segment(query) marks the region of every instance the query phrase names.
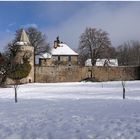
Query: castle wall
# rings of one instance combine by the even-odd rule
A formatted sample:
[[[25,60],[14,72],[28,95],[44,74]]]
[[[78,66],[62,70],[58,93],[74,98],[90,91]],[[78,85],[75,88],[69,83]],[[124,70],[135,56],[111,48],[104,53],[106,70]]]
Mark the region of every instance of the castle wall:
[[[50,83],[57,82],[77,82],[82,80],[86,78],[91,76],[91,72],[92,74],[92,75],[96,80],[97,81],[106,81],[123,80],[136,80],[140,79],[139,75],[140,69],[139,71],[139,67],[92,67],[94,68],[90,67],[70,66],[66,66],[61,65],[57,66],[36,66],[35,69],[35,82],[46,82]]]

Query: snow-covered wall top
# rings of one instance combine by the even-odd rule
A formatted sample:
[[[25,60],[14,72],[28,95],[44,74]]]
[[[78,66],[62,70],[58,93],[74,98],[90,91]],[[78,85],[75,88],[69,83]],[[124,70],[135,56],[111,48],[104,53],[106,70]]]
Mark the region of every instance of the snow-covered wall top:
[[[107,64],[109,66],[118,66],[118,60],[116,59],[97,59],[96,62],[96,66],[103,66]]]
[[[87,59],[85,62],[85,66],[92,66],[91,59]]]
[[[98,66],[102,66],[106,65],[114,67],[112,66],[118,66],[118,59],[97,59],[96,62],[96,64],[94,65]],[[87,59],[85,62],[85,66],[92,66],[91,59]]]

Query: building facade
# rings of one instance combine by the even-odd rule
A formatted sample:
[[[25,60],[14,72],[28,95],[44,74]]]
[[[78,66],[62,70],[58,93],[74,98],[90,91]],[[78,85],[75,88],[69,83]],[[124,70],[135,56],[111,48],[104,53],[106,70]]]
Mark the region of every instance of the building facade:
[[[77,53],[71,49],[68,45],[64,43],[59,41],[59,37],[56,38],[58,39],[54,41],[54,45],[52,49],[51,47],[50,53],[46,53],[42,54],[39,58],[39,65],[42,66],[54,66],[63,65],[67,66],[78,65],[78,53]]]

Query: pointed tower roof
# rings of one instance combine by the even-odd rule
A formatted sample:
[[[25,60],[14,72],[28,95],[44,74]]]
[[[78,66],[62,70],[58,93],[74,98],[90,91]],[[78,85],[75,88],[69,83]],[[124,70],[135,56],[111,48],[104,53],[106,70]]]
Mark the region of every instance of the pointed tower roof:
[[[20,46],[24,45],[27,46],[25,45],[30,45],[30,42],[28,37],[24,29],[23,29],[21,33],[20,39],[17,43],[16,41],[16,45],[22,45]]]
[[[21,34],[20,41],[21,42],[26,42],[30,44],[29,38],[28,37],[24,29],[23,29]]]

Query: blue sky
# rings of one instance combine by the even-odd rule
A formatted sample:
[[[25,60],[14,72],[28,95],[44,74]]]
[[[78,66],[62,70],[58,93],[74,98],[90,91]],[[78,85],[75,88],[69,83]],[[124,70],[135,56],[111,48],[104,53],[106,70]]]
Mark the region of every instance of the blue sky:
[[[84,1],[81,2],[77,1],[70,2],[62,1],[46,1],[42,2],[40,1],[36,2],[30,1],[25,2],[20,1],[16,1],[6,2],[0,1],[0,50],[3,50],[4,46],[8,42],[13,38],[16,30],[22,27],[26,28],[30,26],[34,26],[46,34],[49,43],[52,44],[58,34],[60,37],[61,41],[65,42],[72,48],[77,49],[78,47],[79,37],[86,27],[100,28],[106,31],[110,34],[111,41],[113,46],[116,46],[127,40],[140,40],[140,2],[103,2],[97,1],[99,2],[92,1],[88,2]]]

